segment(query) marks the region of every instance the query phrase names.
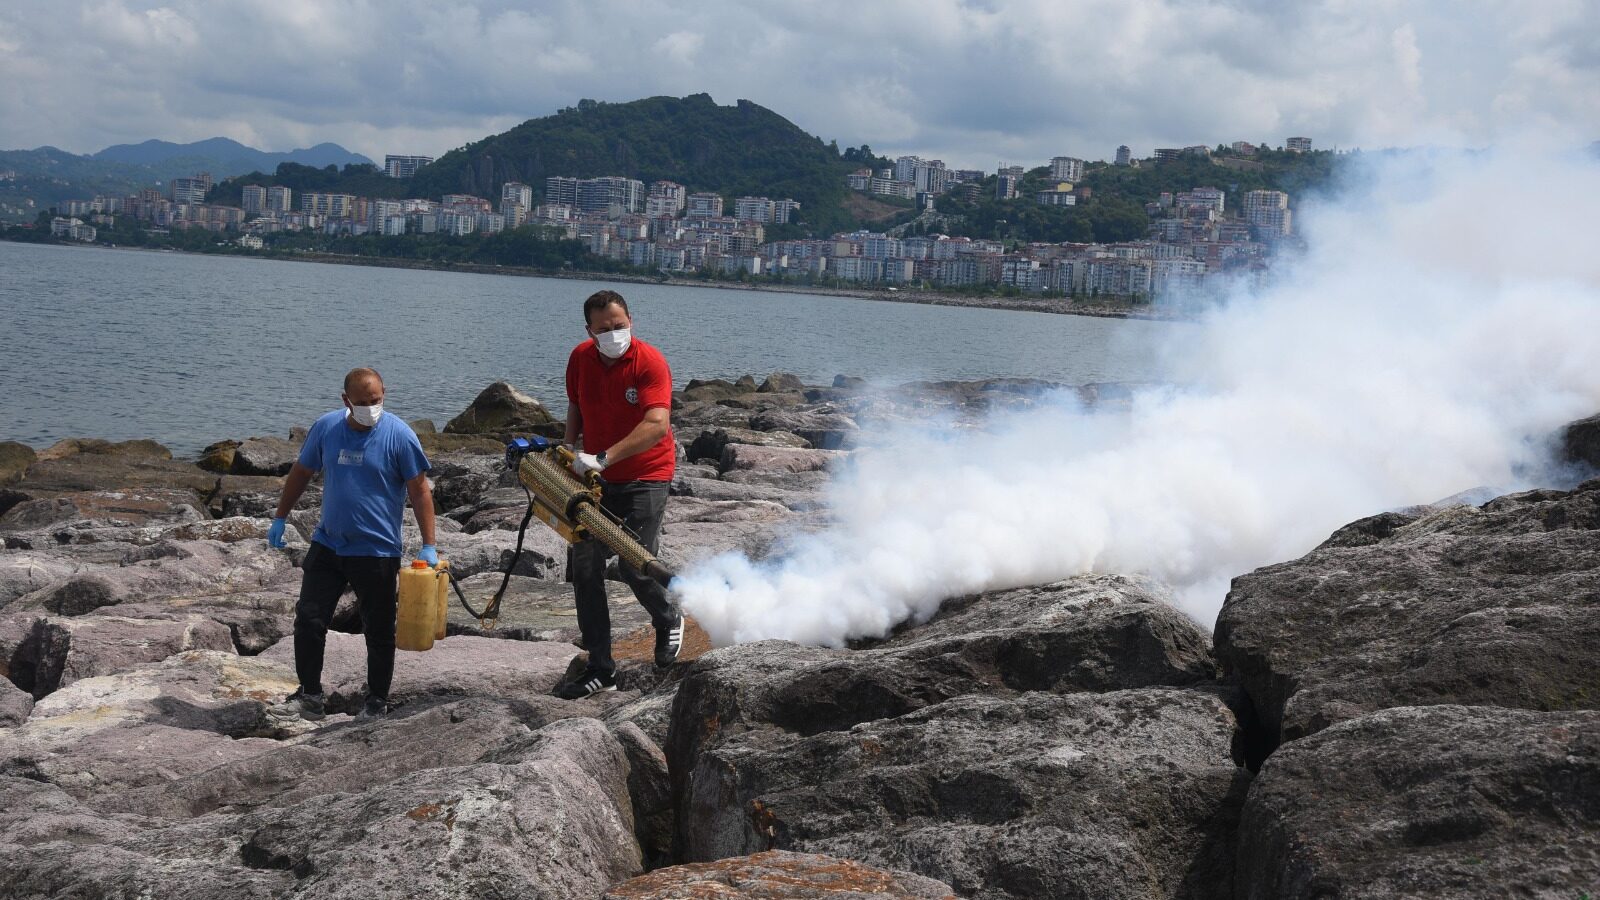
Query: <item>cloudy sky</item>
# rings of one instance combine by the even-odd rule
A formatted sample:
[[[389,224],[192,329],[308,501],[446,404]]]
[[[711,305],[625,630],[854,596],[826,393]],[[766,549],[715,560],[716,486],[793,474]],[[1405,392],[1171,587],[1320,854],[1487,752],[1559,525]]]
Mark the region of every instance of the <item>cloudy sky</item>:
[[[436,154],[586,98],[615,101],[706,91],[724,105],[743,98],[768,106],[824,140],[942,158],[953,166],[991,168],[1000,161],[1035,163],[1059,154],[1108,159],[1121,142],[1146,156],[1152,147],[1311,135],[1319,147],[1484,144],[1528,135],[1585,143],[1600,138],[1600,0],[1315,0],[871,0],[768,3],[731,0],[497,2],[490,0],[8,0],[0,6],[0,150],[51,144],[77,153],[154,137],[182,142],[220,135],[276,151],[330,140],[380,160],[384,153]]]

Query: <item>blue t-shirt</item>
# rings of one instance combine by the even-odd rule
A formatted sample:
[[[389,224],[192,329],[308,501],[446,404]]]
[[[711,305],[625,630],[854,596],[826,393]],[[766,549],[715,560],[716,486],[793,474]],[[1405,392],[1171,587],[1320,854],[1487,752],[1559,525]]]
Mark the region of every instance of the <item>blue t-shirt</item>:
[[[403,513],[407,494],[405,483],[431,467],[413,430],[395,415],[385,412],[372,429],[362,432],[346,424],[347,410],[339,409],[319,417],[309,432],[297,461],[308,469],[325,472],[322,518],[312,538],[342,556],[401,557],[403,548],[402,533]]]

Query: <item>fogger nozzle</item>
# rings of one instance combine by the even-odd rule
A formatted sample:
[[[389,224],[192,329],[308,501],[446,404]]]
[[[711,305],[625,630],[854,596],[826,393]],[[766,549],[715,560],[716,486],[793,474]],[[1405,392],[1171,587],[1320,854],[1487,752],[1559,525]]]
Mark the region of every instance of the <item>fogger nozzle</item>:
[[[642,545],[616,520],[599,505],[600,489],[597,483],[586,485],[578,480],[563,463],[561,454],[572,455],[564,448],[531,443],[529,452],[522,454],[517,466],[519,479],[533,495],[539,517],[571,543],[586,539],[597,540],[616,553],[626,565],[666,587],[676,574]]]

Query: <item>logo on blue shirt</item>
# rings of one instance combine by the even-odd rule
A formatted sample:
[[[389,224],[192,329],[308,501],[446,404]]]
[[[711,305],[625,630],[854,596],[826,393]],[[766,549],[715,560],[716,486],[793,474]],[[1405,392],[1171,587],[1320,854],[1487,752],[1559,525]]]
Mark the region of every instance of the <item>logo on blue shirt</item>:
[[[338,453],[337,460],[337,465],[358,466],[363,465],[364,459],[364,450],[354,450],[341,448]]]

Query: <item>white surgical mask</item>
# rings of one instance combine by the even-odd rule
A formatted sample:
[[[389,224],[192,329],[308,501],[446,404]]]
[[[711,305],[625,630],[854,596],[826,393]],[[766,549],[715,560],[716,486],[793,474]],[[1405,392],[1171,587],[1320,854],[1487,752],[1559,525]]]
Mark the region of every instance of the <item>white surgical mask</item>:
[[[631,344],[631,328],[625,327],[595,335],[595,340],[600,353],[607,358],[614,359],[625,353]]]
[[[365,427],[372,427],[378,422],[382,414],[382,402],[374,405],[366,406],[351,404],[351,417],[359,424]]]

